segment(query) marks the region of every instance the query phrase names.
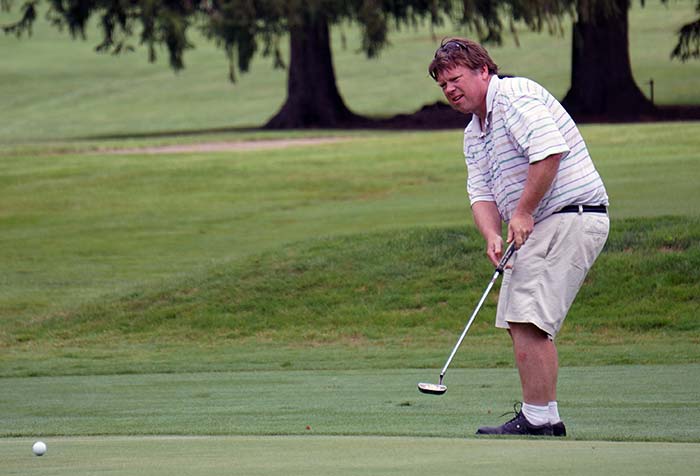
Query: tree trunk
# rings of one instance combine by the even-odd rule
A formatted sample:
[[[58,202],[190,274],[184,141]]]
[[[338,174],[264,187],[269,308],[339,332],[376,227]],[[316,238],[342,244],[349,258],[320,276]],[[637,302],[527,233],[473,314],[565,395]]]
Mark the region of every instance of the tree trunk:
[[[586,2],[578,1],[578,19],[573,28],[571,87],[562,103],[571,115],[578,119],[613,120],[631,119],[654,112],[655,107],[644,95],[635,82],[631,70],[628,36],[628,20],[629,0],[614,0],[607,5],[611,6],[607,12],[600,1]],[[592,11],[583,11],[588,6]]]
[[[319,127],[343,127],[362,120],[362,116],[357,116],[348,109],[338,91],[332,60],[328,20],[320,14],[313,15],[303,14],[303,24],[290,27],[290,39],[291,55],[288,76],[286,101],[277,114],[270,119],[265,127],[271,129],[285,129]]]

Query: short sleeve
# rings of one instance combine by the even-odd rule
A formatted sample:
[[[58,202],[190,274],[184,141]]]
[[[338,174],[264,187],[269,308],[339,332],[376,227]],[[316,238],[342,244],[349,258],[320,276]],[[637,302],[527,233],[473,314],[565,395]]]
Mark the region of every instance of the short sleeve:
[[[467,170],[467,175],[466,186],[471,205],[480,201],[495,201],[492,189],[492,179],[489,171],[482,169],[482,165],[485,161],[479,162],[478,157],[482,151],[479,150],[484,146],[478,143],[474,143],[469,140],[467,134],[465,134],[464,147],[464,153]]]
[[[544,159],[553,154],[567,154],[570,150],[550,111],[539,97],[528,95],[522,95],[511,99],[504,112],[505,122],[508,133],[521,154],[527,158],[529,163],[534,163]]]

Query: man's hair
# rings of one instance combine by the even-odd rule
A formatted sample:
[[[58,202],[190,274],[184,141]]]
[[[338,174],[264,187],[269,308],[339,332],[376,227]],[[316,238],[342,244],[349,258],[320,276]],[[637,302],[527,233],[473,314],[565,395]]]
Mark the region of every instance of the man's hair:
[[[487,66],[489,74],[498,74],[498,68],[485,49],[480,44],[464,38],[454,37],[443,39],[439,48],[436,50],[434,58],[431,62],[428,69],[430,76],[437,81],[438,74],[458,66],[462,66],[472,70],[480,70],[483,66]]]

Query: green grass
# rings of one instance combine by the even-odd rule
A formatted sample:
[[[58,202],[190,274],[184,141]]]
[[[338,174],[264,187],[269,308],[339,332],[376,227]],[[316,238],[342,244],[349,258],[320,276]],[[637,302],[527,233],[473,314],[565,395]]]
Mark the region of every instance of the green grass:
[[[698,465],[699,304],[698,123],[583,127],[583,132],[610,192],[614,233],[574,307],[558,342],[562,365],[558,399],[571,436],[566,441],[478,440],[471,436],[477,425],[498,423],[519,392],[507,334],[493,330],[494,292],[449,371],[449,393],[437,399],[417,393],[416,382],[434,380],[490,273],[468,214],[459,131],[390,134],[367,131],[230,132],[231,127],[260,125],[283,101],[285,75],[258,58],[236,86],[228,85],[222,52],[199,42],[183,73],[175,76],[163,63],[148,65],[142,52],[118,58],[94,55],[95,34],[86,43],[73,41],[41,24],[29,41],[0,36],[2,121],[0,133],[0,474],[194,474],[423,474],[427,472],[516,474],[687,474]],[[424,68],[438,41],[425,30],[400,32],[376,63],[354,54],[357,32],[348,28],[349,49],[338,48],[339,32],[334,32],[334,53],[340,88],[351,109],[378,116],[410,112],[441,97]],[[699,103],[696,63],[681,64],[668,59],[676,28],[692,16],[693,2],[685,0],[667,8],[654,3],[631,11],[631,51],[635,76],[645,92],[648,77],[655,79],[657,103]],[[568,85],[570,40],[568,29],[561,38],[523,33],[519,50],[508,37],[503,48],[490,48],[504,72],[534,77],[561,98]],[[347,142],[317,147],[255,152],[112,156],[103,149],[194,142],[332,135],[347,136]],[[42,459],[30,455],[31,440],[46,439],[50,450]]]
[[[243,474],[250,476],[280,474],[292,476],[313,474],[336,475],[380,474],[393,475],[450,474],[489,472],[506,476],[528,474],[563,474],[572,475],[613,474],[622,476],[655,475],[683,475],[691,473],[700,462],[697,444],[666,444],[557,441],[468,441],[438,438],[314,437],[239,437],[58,438],[49,440],[49,454],[39,459],[30,453],[31,441],[22,439],[0,442],[0,456],[4,462],[5,474],[26,476],[50,474],[60,476],[108,472],[113,475],[149,474],[154,476],[178,474],[192,476],[209,476]]]
[[[198,46],[185,55],[186,69],[177,75],[168,69],[164,50],[155,65],[149,64],[143,47],[132,54],[116,57],[93,53],[100,36],[94,28],[89,31],[87,41],[72,41],[68,34],[55,31],[40,16],[31,39],[18,40],[12,36],[0,35],[0,55],[3,59],[3,73],[0,77],[0,101],[4,118],[0,126],[0,144],[19,144],[70,138],[120,134],[128,135],[169,131],[192,131],[261,125],[279,109],[285,97],[286,72],[272,69],[270,59],[255,57],[250,74],[240,75],[237,85],[230,85],[226,78],[228,69],[223,53],[194,33],[191,40]],[[349,47],[342,49],[339,27],[333,33],[334,60],[340,90],[350,107],[362,114],[381,116],[412,112],[441,98],[441,93],[426,73],[426,67],[441,37],[460,32],[453,29],[437,29],[432,37],[428,29],[407,29],[390,35],[391,44],[375,62],[356,52],[360,44],[357,29],[344,27]],[[694,1],[681,0],[666,6],[650,1],[643,9],[634,1],[630,16],[630,50],[634,73],[641,88],[648,95],[648,79],[654,77],[656,101],[663,104],[700,104],[697,62],[681,63],[669,59],[678,28],[694,16]],[[488,47],[504,73],[528,76],[540,82],[562,99],[570,82],[570,21],[564,21],[565,32],[559,36],[521,32],[519,49],[507,33],[502,47]],[[0,24],[8,22],[14,17],[0,12]]]
[[[360,357],[351,361],[358,368],[405,366],[433,366],[440,360],[489,277],[490,269],[482,254],[482,240],[469,225],[458,132],[374,134],[340,144],[265,152],[111,156],[96,151],[58,155],[10,153],[0,157],[0,222],[3,234],[0,304],[1,375],[27,375],[183,371],[222,369],[343,368],[358,348]],[[610,192],[614,222],[612,240],[566,325],[572,334],[562,334],[562,360],[569,365],[586,349],[584,364],[697,362],[697,268],[698,139],[696,123],[673,125],[601,126],[583,129]],[[474,330],[481,350],[471,366],[505,366],[511,362],[506,338],[491,329],[492,301]],[[308,342],[321,345],[310,351],[300,344]]]
[[[342,235],[423,226],[461,226],[470,219],[463,185],[465,172],[459,148],[459,132],[370,135],[340,144],[282,150],[239,153],[177,154],[154,156],[109,156],[96,152],[63,155],[11,153],[0,158],[0,221],[3,231],[0,319],[15,321],[35,318],[103,296],[120,293],[207,270],[211,265],[234,260],[309,237]],[[697,123],[674,124],[672,135],[667,125],[585,127],[584,133],[611,194],[613,217],[676,215],[697,216],[698,191],[695,178],[699,176]]]
[[[43,375],[223,370],[325,368],[381,368],[434,366],[452,344],[470,309],[475,305],[492,271],[483,258],[481,239],[474,229],[437,228],[314,240],[288,246],[232,264],[216,266],[203,273],[172,282],[170,286],[131,291],[118,298],[106,298],[61,311],[40,322],[7,324],[4,330],[5,346],[13,352],[2,357],[4,375]],[[700,362],[697,315],[700,292],[700,221],[696,219],[656,218],[615,221],[609,242],[570,313],[560,340],[562,365]],[[493,328],[496,296],[492,294],[470,334],[470,354],[455,361],[455,366],[484,367],[512,365],[506,336]]]
[[[518,391],[517,371],[513,369],[451,369],[445,379],[449,391],[441,397],[420,394],[416,387],[417,381],[435,381],[439,369],[402,369],[398,370],[274,371],[55,377],[7,378],[2,381],[13,392],[3,392],[0,436],[48,438],[65,435],[353,435],[473,438],[477,426],[504,422],[503,412],[511,410]],[[562,417],[569,427],[567,439],[592,440],[700,442],[700,429],[694,416],[700,408],[696,397],[700,391],[700,365],[648,366],[564,367],[561,372],[558,393]]]

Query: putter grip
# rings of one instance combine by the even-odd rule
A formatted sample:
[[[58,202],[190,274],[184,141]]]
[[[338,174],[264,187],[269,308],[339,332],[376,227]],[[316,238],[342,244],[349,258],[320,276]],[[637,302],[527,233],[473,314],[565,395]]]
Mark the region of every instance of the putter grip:
[[[513,254],[515,250],[515,246],[514,243],[511,243],[506,250],[499,263],[496,269],[496,272],[500,274],[503,273],[505,267],[507,263]]]

